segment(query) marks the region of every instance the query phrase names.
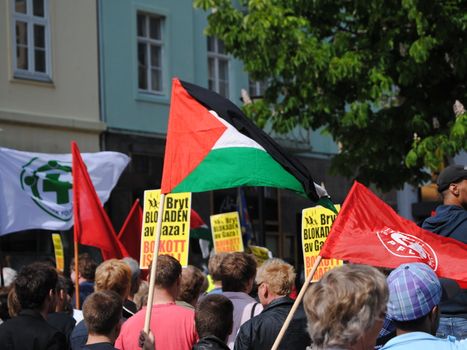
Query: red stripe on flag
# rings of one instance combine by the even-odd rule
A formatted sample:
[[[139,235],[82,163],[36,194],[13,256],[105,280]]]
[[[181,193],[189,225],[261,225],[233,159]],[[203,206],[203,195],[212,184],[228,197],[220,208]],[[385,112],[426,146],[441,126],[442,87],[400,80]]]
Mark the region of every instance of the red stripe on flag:
[[[171,102],[167,135],[161,190],[162,193],[169,193],[200,164],[226,129],[226,127],[218,120],[203,106],[192,97],[188,93],[183,87],[178,79],[173,78]]]

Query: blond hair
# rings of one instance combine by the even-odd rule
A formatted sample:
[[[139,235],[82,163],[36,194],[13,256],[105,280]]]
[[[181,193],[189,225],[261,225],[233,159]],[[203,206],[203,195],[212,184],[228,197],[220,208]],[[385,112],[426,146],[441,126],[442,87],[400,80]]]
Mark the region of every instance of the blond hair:
[[[271,291],[275,294],[279,296],[284,296],[290,294],[291,291],[294,284],[296,275],[293,266],[278,258],[274,258],[266,261],[260,266],[257,272],[256,279],[256,284],[266,283]]]
[[[377,319],[383,317],[388,299],[388,288],[384,275],[375,268],[364,265],[345,265],[327,272],[320,281],[310,286],[304,298],[304,307],[308,320],[308,329],[313,345],[313,349],[320,349],[328,347],[348,347],[356,343],[361,336],[372,327]]]
[[[101,291],[110,290],[115,292],[121,296],[123,300],[127,298],[129,294],[131,283],[131,271],[129,266],[123,261],[115,259],[111,259],[105,261],[97,267],[95,277],[95,291]]]

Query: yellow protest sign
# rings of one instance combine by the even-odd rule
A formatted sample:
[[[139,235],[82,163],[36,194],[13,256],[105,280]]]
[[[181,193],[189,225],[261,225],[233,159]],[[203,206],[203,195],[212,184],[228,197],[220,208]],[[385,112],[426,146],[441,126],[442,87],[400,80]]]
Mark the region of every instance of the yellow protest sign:
[[[172,193],[165,196],[165,202],[159,249],[159,254],[164,254],[174,256],[183,267],[188,265],[190,223],[191,197],[191,193]],[[153,254],[155,243],[157,222],[160,205],[160,190],[146,190],[144,194],[143,225],[142,224],[141,243],[140,268],[148,268],[153,258]]]
[[[244,250],[238,211],[214,215],[211,215],[210,219],[212,231],[215,253],[225,252],[235,252]]]
[[[56,265],[57,270],[61,271],[62,273],[64,270],[64,255],[63,246],[60,234],[56,233],[52,233],[52,239],[54,248]]]
[[[332,225],[336,217],[335,213],[328,209],[320,206],[304,209],[302,212],[302,243],[305,271],[305,278],[307,277],[319,254],[320,250],[324,243],[330,231]],[[317,281],[328,271],[333,268],[343,264],[342,260],[334,259],[322,259],[320,264],[312,279],[313,282]],[[336,209],[340,211],[340,205],[335,205]]]
[[[272,258],[272,254],[267,248],[258,246],[249,245],[249,249],[250,249],[252,254],[255,256],[258,266],[258,267],[262,265],[264,262],[270,258]]]

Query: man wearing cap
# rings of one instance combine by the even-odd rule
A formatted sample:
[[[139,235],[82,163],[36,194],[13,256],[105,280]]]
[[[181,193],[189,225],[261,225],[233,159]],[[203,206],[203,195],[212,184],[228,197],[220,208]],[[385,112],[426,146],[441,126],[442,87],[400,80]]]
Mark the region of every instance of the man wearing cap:
[[[437,179],[438,189],[443,198],[443,205],[436,207],[436,215],[425,220],[422,225],[422,228],[444,236],[453,238],[467,244],[467,166],[457,165],[452,165],[445,168],[440,174]]]
[[[442,195],[444,204],[437,207],[435,216],[426,219],[422,224],[422,228],[444,236],[455,239],[463,243],[467,244],[467,166],[457,165],[452,165],[445,168],[440,174],[437,181],[438,186],[438,190]],[[463,289],[461,292],[445,301],[441,302],[440,307],[442,313],[437,336],[444,337],[448,335],[453,335],[460,339],[467,338],[467,290]]]
[[[457,341],[455,337],[449,335],[445,340],[434,336],[438,327],[439,319],[439,309],[438,305],[441,299],[442,291],[440,283],[436,275],[430,267],[422,263],[412,263],[410,264],[403,264],[396,269],[388,276],[389,298],[387,312],[387,318],[394,322],[397,336],[386,343],[382,350],[420,349],[426,350],[467,349],[467,341]]]

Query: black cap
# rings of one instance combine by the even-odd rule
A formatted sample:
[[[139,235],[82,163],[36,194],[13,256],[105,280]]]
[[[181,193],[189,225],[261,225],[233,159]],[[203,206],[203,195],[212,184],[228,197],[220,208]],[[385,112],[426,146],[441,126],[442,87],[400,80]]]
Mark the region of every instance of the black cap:
[[[467,166],[457,165],[450,165],[443,170],[438,177],[437,182],[439,192],[442,192],[449,188],[450,184],[459,182],[467,178]]]

